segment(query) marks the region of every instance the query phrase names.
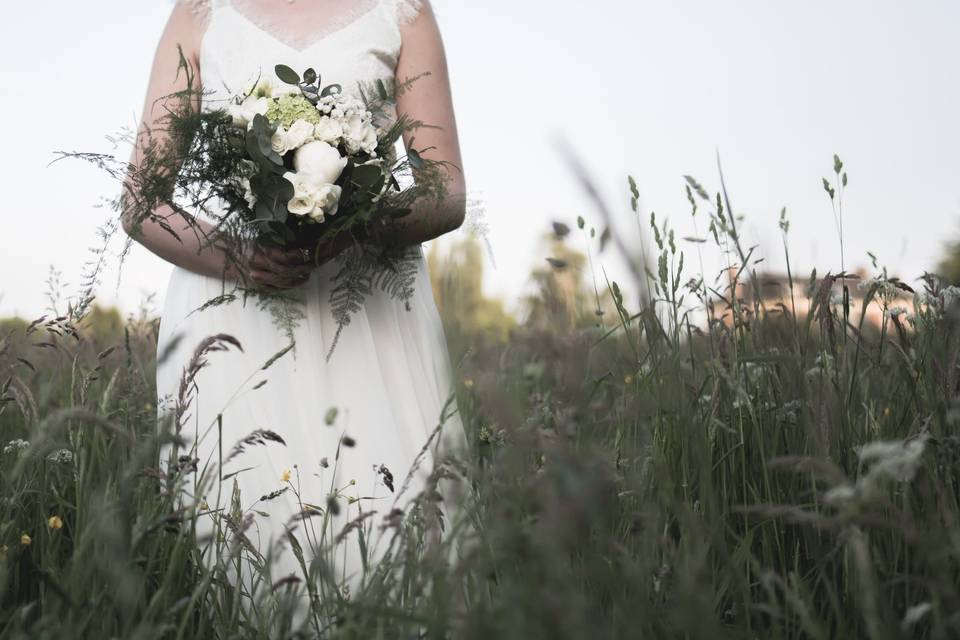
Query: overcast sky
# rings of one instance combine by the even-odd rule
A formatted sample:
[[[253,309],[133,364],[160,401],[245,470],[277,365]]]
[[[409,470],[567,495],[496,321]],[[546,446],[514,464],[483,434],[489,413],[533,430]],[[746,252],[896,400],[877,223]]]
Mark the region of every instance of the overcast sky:
[[[692,173],[712,192],[718,188],[715,155],[719,149],[735,210],[747,216],[743,231],[775,271],[783,266],[777,219],[784,205],[791,219],[791,257],[800,273],[840,269],[839,244],[830,207],[820,183],[838,152],[851,173],[844,218],[847,268],[865,265],[870,250],[896,274],[911,280],[936,263],[945,241],[959,232],[960,208],[960,76],[960,3],[953,0],[809,0],[790,2],[755,0],[646,2],[634,0],[435,0],[448,50],[469,187],[484,202],[497,269],[489,275],[491,290],[515,300],[525,287],[530,268],[547,257],[536,241],[554,219],[598,221],[557,154],[555,140],[566,138],[596,176],[617,213],[623,234],[636,233],[628,205],[626,175],[634,174],[641,188],[643,213],[669,217],[679,236],[694,235],[681,176]],[[170,0],[101,0],[80,3],[60,0],[22,3],[0,23],[0,52],[4,71],[0,100],[6,146],[0,173],[7,194],[0,237],[0,314],[38,315],[45,307],[45,280],[50,266],[62,271],[72,291],[105,212],[94,207],[99,197],[113,195],[113,185],[91,168],[74,161],[47,167],[56,149],[110,151],[105,134],[136,123],[156,42],[171,8]],[[139,248],[128,261],[118,286],[115,270],[106,272],[100,299],[132,311],[150,293],[162,299],[170,267]],[[711,274],[720,266],[716,253],[705,249],[705,270]],[[612,274],[621,273],[614,259],[607,259]]]

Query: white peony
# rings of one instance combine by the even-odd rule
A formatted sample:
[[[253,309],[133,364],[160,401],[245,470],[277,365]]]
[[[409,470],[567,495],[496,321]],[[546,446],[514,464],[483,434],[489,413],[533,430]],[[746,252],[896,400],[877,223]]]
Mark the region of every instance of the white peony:
[[[318,183],[329,184],[335,183],[340,176],[347,163],[347,158],[342,157],[337,149],[326,142],[318,141],[311,141],[297,149],[294,156],[294,166],[299,174],[307,174],[313,176]]]
[[[270,99],[266,97],[257,98],[252,95],[246,98],[240,105],[232,104],[228,106],[228,111],[232,118],[235,125],[241,127],[248,127],[256,115],[265,115],[269,107]]]
[[[343,135],[343,128],[340,122],[328,116],[322,116],[319,123],[315,126],[314,134],[316,139],[330,144],[336,147]]]

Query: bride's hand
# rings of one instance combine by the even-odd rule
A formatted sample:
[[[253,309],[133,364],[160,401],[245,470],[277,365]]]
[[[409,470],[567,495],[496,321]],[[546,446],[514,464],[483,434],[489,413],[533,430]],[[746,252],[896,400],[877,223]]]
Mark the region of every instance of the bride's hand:
[[[315,266],[312,256],[299,249],[284,249],[255,245],[248,252],[241,267],[244,272],[244,281],[249,285],[271,291],[293,289],[306,283]]]

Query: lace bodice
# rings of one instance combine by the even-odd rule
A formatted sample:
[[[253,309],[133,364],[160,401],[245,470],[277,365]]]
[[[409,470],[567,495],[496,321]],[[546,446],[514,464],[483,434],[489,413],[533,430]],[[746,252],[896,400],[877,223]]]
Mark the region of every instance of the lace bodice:
[[[417,17],[423,0],[298,0],[287,7],[258,0],[177,0],[189,5],[201,21],[203,32],[199,54],[201,78],[206,94],[205,106],[222,107],[230,97],[247,90],[260,78],[279,83],[273,71],[276,64],[284,64],[300,72],[310,67],[316,69],[325,83],[337,83],[350,92],[360,82],[393,79],[401,45],[401,27]]]

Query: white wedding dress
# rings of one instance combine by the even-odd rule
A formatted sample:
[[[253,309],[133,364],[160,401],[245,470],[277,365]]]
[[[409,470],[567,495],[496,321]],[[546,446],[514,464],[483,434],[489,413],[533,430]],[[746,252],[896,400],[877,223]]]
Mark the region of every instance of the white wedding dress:
[[[295,347],[265,370],[264,365],[291,342],[254,298],[200,309],[225,292],[222,281],[174,267],[166,293],[159,335],[157,381],[161,414],[176,410],[178,399],[189,398],[182,435],[197,446],[198,469],[213,468],[215,481],[194,497],[202,506],[229,508],[234,482],[241,491],[240,505],[252,522],[244,534],[264,555],[275,544],[274,581],[292,573],[304,577],[285,537],[285,527],[291,523],[309,564],[315,539],[296,518],[305,503],[327,509],[330,491],[338,492],[337,530],[362,512],[378,512],[368,521],[374,533],[394,507],[402,508],[423,486],[439,451],[453,451],[465,443],[460,418],[448,415],[435,441],[442,449],[428,448],[405,494],[397,498],[406,477],[438,426],[452,390],[451,371],[444,335],[422,253],[411,308],[381,292],[374,292],[344,330],[329,362],[326,357],[337,328],[327,302],[336,264],[321,266],[302,289],[304,318],[295,326]],[[329,22],[302,35],[280,31],[269,20],[256,16],[256,1],[193,0],[196,9],[207,21],[200,54],[200,74],[206,92],[205,108],[224,106],[227,99],[246,90],[258,76],[275,79],[274,66],[282,63],[300,72],[312,66],[321,74],[324,84],[338,82],[347,92],[360,81],[393,79],[401,43],[401,24],[417,15],[419,0],[331,0]],[[196,394],[180,390],[185,370],[200,342],[218,333],[234,337],[242,347],[213,352],[196,377]],[[337,568],[348,584],[356,586],[361,564],[356,531],[348,537]],[[219,472],[215,469],[238,442],[259,429],[278,433],[286,443],[249,444]],[[344,435],[355,441],[354,447],[342,447]],[[286,488],[286,492],[270,500],[257,501]],[[198,529],[209,534],[210,517]],[[393,476],[393,492],[384,469]],[[449,518],[454,505],[443,506]]]

